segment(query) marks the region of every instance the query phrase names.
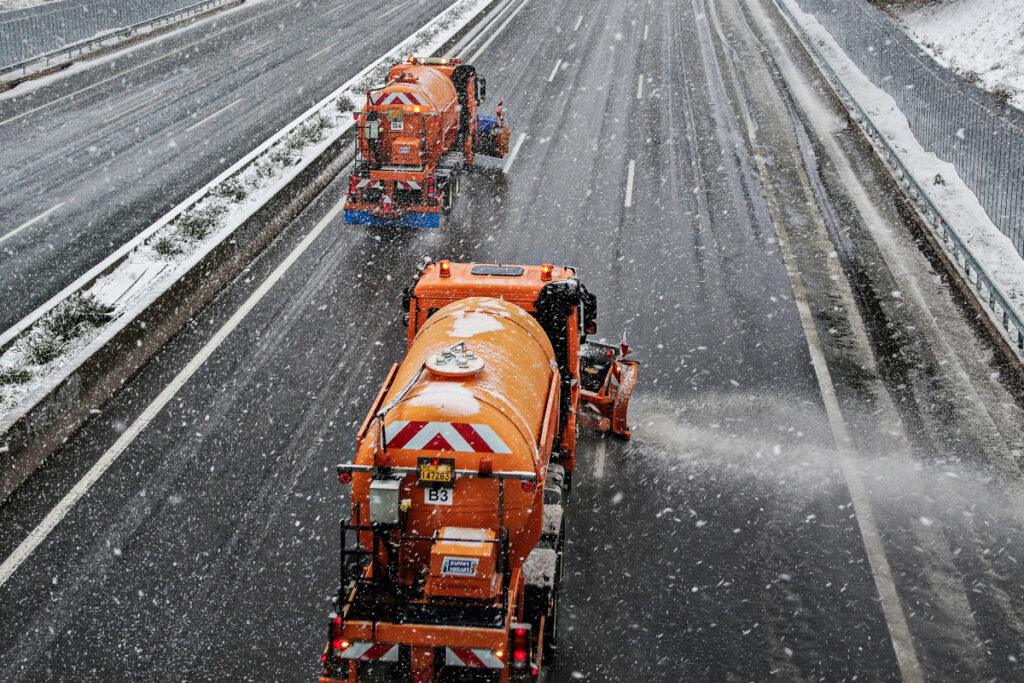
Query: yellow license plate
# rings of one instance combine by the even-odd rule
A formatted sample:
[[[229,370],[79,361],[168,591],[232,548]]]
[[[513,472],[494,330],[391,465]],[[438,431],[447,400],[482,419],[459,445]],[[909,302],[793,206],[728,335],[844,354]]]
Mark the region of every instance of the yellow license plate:
[[[419,457],[418,462],[418,486],[434,486],[453,487],[455,476],[455,458]]]

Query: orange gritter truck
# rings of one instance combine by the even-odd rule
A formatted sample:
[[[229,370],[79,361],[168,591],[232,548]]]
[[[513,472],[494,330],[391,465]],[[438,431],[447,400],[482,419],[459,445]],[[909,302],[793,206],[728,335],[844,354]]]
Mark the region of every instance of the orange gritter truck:
[[[344,215],[346,223],[424,227],[440,227],[441,216],[451,212],[464,168],[474,163],[474,154],[502,157],[508,152],[511,131],[504,121],[500,102],[495,117],[478,115],[478,109],[486,95],[486,83],[473,67],[456,58],[430,58],[410,57],[391,68],[384,87],[369,91],[363,110],[357,114],[356,160],[350,180]]]
[[[426,261],[407,292],[408,348],[405,359],[392,367],[358,433],[355,461],[338,466],[338,481],[351,487],[351,517],[341,522],[340,586],[329,621],[320,682],[538,681],[543,658],[554,650],[565,531],[565,507],[575,467],[577,424],[629,438],[626,415],[638,367],[625,344],[613,346],[586,340],[596,329],[596,298],[581,284],[572,268]]]

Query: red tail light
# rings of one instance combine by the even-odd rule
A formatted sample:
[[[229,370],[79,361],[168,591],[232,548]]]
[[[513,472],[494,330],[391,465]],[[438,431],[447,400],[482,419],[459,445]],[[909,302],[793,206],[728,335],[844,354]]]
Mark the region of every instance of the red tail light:
[[[517,669],[522,669],[526,667],[529,657],[530,633],[530,629],[529,625],[522,625],[516,624],[512,630],[512,658],[513,666]]]
[[[427,190],[429,195],[434,195],[436,191],[436,182],[434,177],[429,177],[427,180]]]
[[[540,275],[542,280],[548,280],[552,279],[553,269],[552,264],[546,263],[541,266],[541,271]]]
[[[449,277],[451,274],[451,265],[449,260],[443,260],[439,262],[439,277]]]
[[[358,188],[358,178],[354,175],[350,175],[349,194],[351,195],[355,195]]]

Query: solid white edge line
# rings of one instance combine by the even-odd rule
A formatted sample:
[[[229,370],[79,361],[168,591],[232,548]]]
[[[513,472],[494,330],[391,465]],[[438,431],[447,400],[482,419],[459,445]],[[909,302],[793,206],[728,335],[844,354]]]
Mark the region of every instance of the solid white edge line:
[[[524,0],[494,32],[488,39],[469,59],[469,63],[475,63],[479,57],[493,41],[508,25],[530,0]]]
[[[574,32],[578,30],[583,20],[583,16],[579,15],[577,20],[573,29]]]
[[[236,100],[191,126],[186,128],[184,132],[188,132],[200,126],[218,116],[245,99],[243,97]]]
[[[638,84],[636,96],[636,99],[642,99],[643,94],[643,90],[644,76],[641,74],[638,79]]]
[[[561,65],[562,61],[561,59],[558,59],[548,79],[547,80],[549,83],[553,81]]]
[[[632,197],[634,181],[635,165],[635,160],[629,160],[628,171],[626,185],[626,192],[624,205],[627,209],[632,206]]]
[[[61,202],[46,211],[24,223],[4,235],[0,239],[0,243],[2,243],[20,232],[46,217],[64,205],[67,202]]]
[[[503,174],[507,174],[521,147],[525,139],[526,135],[525,133],[520,133],[518,138],[510,154],[503,167],[502,172]]]
[[[4,585],[25,561],[136,438],[210,357],[223,342],[238,326],[315,240],[342,209],[345,202],[344,198],[339,201],[244,303],[147,407],[131,425],[33,530],[0,566],[0,588]]]

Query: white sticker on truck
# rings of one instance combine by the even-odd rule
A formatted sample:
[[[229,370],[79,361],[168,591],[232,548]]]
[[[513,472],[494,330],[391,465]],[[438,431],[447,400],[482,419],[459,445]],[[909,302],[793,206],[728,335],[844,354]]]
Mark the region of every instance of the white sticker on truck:
[[[442,564],[441,575],[470,576],[475,576],[477,571],[478,559],[474,558],[453,557],[445,556]]]
[[[453,489],[449,488],[433,487],[424,488],[424,503],[431,505],[442,505],[451,506],[453,503]]]

